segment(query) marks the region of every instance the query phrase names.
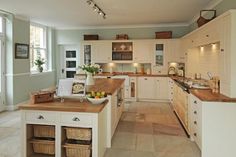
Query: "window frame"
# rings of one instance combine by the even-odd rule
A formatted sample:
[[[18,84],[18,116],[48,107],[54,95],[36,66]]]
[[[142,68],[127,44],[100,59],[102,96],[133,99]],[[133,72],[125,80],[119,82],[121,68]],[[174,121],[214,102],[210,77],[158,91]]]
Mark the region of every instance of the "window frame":
[[[5,38],[6,30],[6,20],[4,15],[0,13],[0,17],[2,18],[2,32],[0,32],[0,36],[4,38]]]
[[[32,47],[30,43],[30,47],[29,45],[30,49],[30,52],[33,48],[33,50],[45,50],[47,59],[47,65],[46,63],[47,70],[45,70],[41,73],[46,73],[50,71],[51,71],[50,63],[51,63],[48,45],[48,30],[47,26],[40,24],[32,22],[30,22],[30,26],[39,27],[43,29],[43,46],[45,47]],[[30,70],[31,74],[37,74],[40,73],[36,70],[32,70],[31,66],[30,65]],[[30,63],[31,61],[31,53],[30,54]]]

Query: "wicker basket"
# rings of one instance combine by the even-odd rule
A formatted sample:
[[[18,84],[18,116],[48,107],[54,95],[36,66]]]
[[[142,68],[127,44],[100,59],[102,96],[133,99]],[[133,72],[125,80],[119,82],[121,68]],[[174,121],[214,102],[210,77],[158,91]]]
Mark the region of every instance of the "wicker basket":
[[[32,143],[33,147],[34,154],[35,153],[45,154],[54,155],[55,153],[55,141],[43,140],[38,140],[34,139],[28,142],[31,143]]]
[[[92,130],[87,128],[77,128],[65,127],[66,133],[66,134],[67,139],[79,140],[83,140],[90,141],[92,138]]]
[[[40,125],[34,125],[33,127],[34,133],[34,137],[51,138],[55,138],[55,128],[54,126]]]
[[[66,152],[66,157],[91,157],[91,145],[86,145],[74,144],[70,144],[66,143],[66,144],[62,146],[65,148]]]

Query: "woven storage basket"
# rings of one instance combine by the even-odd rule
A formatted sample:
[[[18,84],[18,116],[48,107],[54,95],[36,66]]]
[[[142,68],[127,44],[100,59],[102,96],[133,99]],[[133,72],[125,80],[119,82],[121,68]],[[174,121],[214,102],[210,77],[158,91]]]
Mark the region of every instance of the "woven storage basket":
[[[34,137],[50,138],[55,138],[55,128],[54,126],[40,125],[35,125],[33,126],[34,130]]]
[[[82,140],[90,141],[92,138],[92,130],[87,128],[75,128],[65,127],[66,133],[66,135],[67,139]]]
[[[31,144],[32,142],[33,148],[34,153],[38,153],[45,154],[54,155],[55,153],[55,141],[41,140],[34,140],[36,139],[30,141]]]
[[[66,144],[62,146],[65,148],[66,152],[66,157],[91,157],[91,145],[86,145],[74,144],[70,144],[66,143]]]

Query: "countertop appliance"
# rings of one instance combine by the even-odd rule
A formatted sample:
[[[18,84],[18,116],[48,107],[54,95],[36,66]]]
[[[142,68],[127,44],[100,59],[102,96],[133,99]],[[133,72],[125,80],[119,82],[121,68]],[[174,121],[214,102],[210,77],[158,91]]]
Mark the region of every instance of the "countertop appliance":
[[[171,62],[169,62],[168,65],[168,75],[175,75],[183,77],[185,77],[185,63]]]

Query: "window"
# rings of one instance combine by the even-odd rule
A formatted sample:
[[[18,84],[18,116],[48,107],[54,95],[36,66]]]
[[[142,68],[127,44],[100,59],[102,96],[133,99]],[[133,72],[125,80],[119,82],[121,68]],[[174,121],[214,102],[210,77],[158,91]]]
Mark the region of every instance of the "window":
[[[43,69],[43,71],[47,71],[48,69],[48,58],[47,45],[47,41],[46,27],[34,24],[31,24],[30,27],[30,62],[31,72],[35,72],[38,70],[36,65],[34,64],[35,60],[40,58],[40,59],[44,60],[45,64],[42,65]]]
[[[3,19],[4,18],[0,17],[0,33],[3,33]]]

